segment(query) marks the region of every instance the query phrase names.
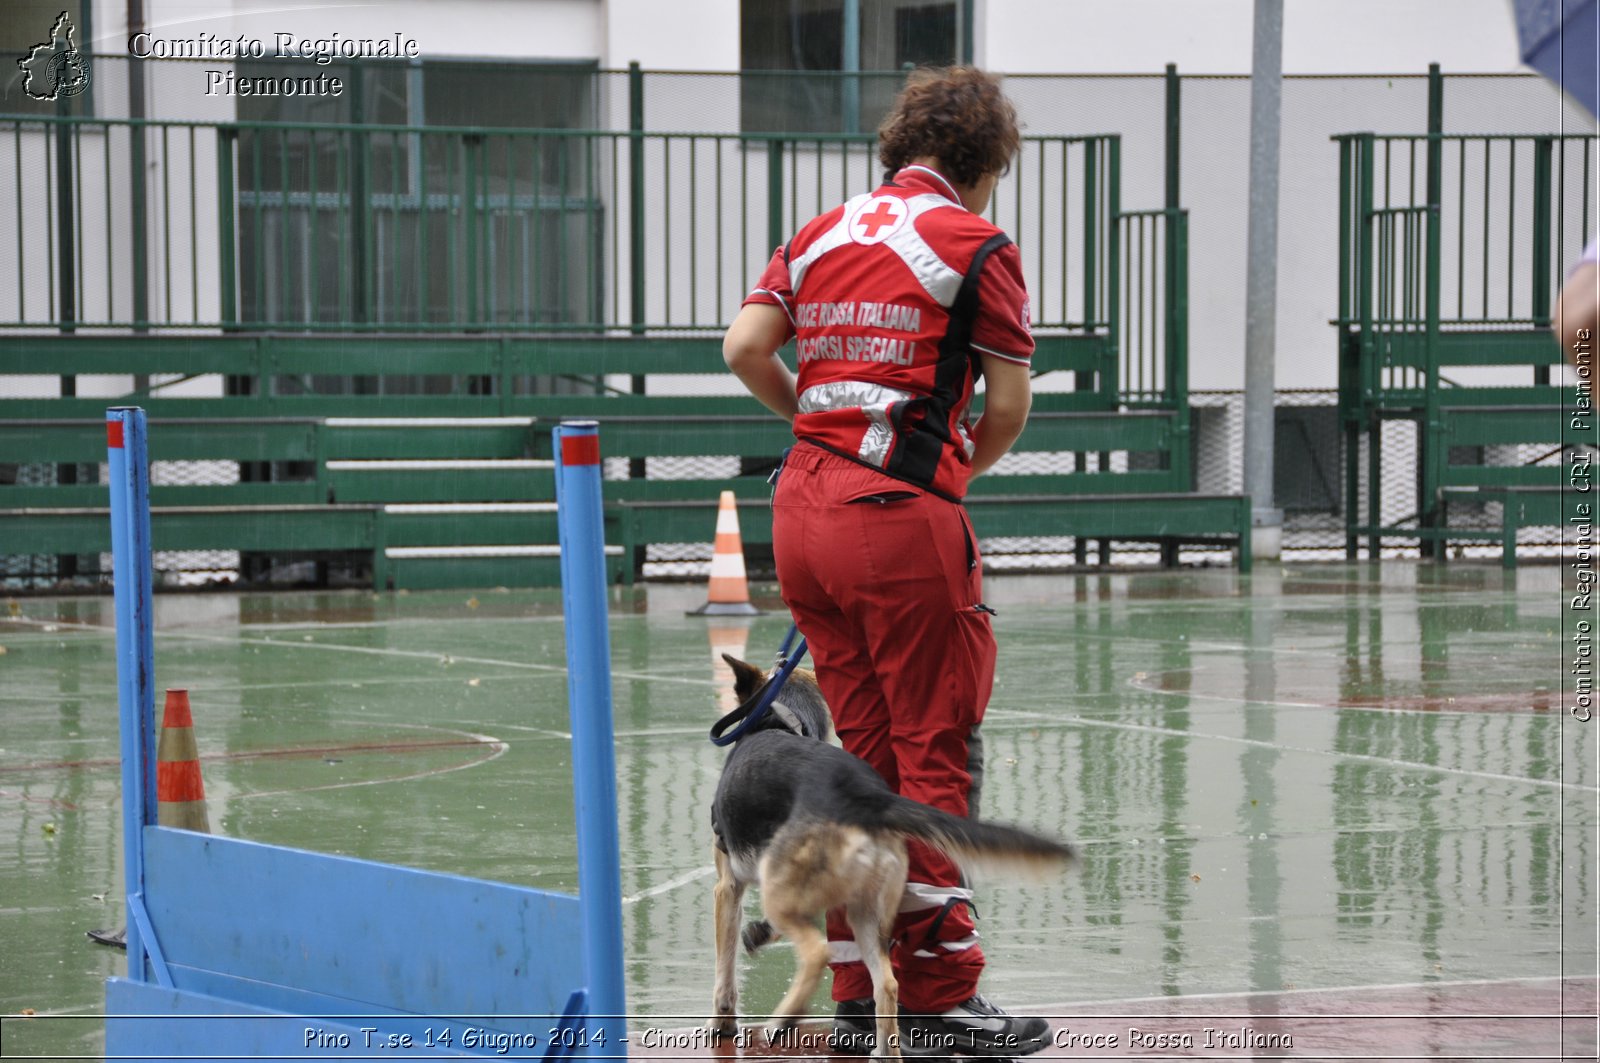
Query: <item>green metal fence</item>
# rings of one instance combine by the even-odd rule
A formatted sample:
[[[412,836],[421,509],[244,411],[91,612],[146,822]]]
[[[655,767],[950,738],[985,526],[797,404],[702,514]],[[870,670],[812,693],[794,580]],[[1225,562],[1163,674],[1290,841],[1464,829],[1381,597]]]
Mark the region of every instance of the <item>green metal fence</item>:
[[[0,116],[0,139],[10,147],[15,209],[0,227],[19,264],[14,300],[0,309],[0,328],[191,329],[386,331],[716,329],[726,324],[773,249],[810,216],[875,185],[880,176],[869,137],[202,122]],[[1020,233],[1038,328],[1092,331],[1108,328],[1120,179],[1117,137],[1030,137],[995,197],[994,219]],[[144,187],[131,187],[126,158],[142,153]]]
[[[1564,393],[1550,378],[1562,356],[1550,332],[1550,311],[1565,268],[1592,234],[1596,219],[1594,183],[1597,139],[1592,135],[1433,134],[1407,135],[1350,134],[1334,138],[1339,146],[1340,203],[1338,313],[1341,418],[1345,425],[1347,553],[1354,557],[1359,536],[1367,536],[1369,556],[1377,556],[1383,535],[1415,536],[1430,554],[1441,555],[1446,540],[1490,533],[1448,528],[1444,519],[1448,494],[1456,488],[1543,489],[1554,482],[1550,460],[1567,441],[1558,412]],[[1418,424],[1417,514],[1396,524],[1382,525],[1381,423],[1396,418]],[[1482,468],[1484,447],[1550,443],[1534,460],[1496,470]],[[1365,519],[1361,514],[1361,433],[1365,436]]]
[[[634,504],[700,505],[731,472],[781,448],[779,425],[751,412],[749,401],[696,379],[722,372],[716,339],[773,252],[801,223],[881,180],[870,136],[646,131],[634,105],[631,128],[616,131],[278,122],[163,121],[61,116],[0,115],[0,237],[18,262],[15,290],[0,293],[0,386],[48,372],[62,388],[6,387],[0,417],[22,429],[98,415],[104,400],[76,397],[78,379],[95,376],[161,418],[229,425],[243,418],[605,418]],[[1188,219],[1171,193],[1163,210],[1123,211],[1121,140],[1113,135],[1028,137],[992,199],[989,216],[1017,239],[1032,300],[1040,387],[1028,436],[1010,471],[979,490],[1035,505],[1034,523],[1011,521],[1007,535],[1069,534],[1081,560],[1087,535],[1157,538],[1174,561],[1182,534],[1243,537],[1233,500],[1193,498],[1188,385]],[[211,501],[295,506],[505,501],[499,487],[448,477],[353,496],[350,482],[309,478],[305,460],[206,453],[233,473]],[[93,498],[93,468],[12,448],[16,481],[0,510],[80,506]],[[345,539],[320,539],[310,523],[284,540],[307,550],[344,550]],[[264,550],[213,529],[206,549]],[[47,554],[53,533],[39,529],[27,554]],[[739,489],[764,490],[760,474],[736,478]],[[1067,512],[1099,515],[1085,524],[1062,523]],[[1221,518],[1191,513],[1220,504]]]

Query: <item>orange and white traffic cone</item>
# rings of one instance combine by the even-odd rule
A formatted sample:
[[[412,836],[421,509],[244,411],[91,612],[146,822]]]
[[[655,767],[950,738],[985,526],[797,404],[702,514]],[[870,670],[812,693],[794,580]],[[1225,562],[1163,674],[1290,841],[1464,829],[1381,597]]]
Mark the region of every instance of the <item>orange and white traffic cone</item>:
[[[157,777],[158,823],[163,826],[210,833],[204,790],[188,695],[184,689],[168,689],[157,755]]]
[[[723,490],[720,496],[713,555],[711,565],[707,603],[689,615],[724,616],[752,616],[761,614],[750,600],[735,498],[731,490]]]
[[[187,690],[169,688],[166,697],[157,753],[157,818],[160,826],[210,833],[199,760]],[[96,943],[126,950],[126,928],[118,930],[100,929],[86,931],[87,937]]]

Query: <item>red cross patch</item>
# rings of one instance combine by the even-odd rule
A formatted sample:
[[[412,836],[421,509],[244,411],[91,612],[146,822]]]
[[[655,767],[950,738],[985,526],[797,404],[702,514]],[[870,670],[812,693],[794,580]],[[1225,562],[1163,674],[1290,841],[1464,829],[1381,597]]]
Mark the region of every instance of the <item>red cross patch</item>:
[[[908,212],[904,203],[897,198],[884,196],[870,200],[856,212],[849,222],[849,236],[855,242],[861,244],[877,244],[888,238],[906,217]]]

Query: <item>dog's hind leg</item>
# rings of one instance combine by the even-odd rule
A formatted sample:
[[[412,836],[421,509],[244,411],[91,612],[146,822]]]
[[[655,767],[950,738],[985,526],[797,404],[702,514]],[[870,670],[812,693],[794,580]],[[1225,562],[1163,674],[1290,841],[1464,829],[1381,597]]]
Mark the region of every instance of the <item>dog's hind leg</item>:
[[[728,855],[718,848],[714,853],[717,877],[713,891],[714,907],[715,979],[713,993],[713,1016],[707,1025],[711,1033],[718,1036],[735,1034],[737,1030],[736,1014],[738,993],[736,977],[736,953],[739,941],[742,900],[745,887],[733,875]]]
[[[907,870],[906,850],[902,844],[897,850],[879,851],[880,858],[874,870],[876,880],[846,907],[846,916],[873,984],[875,1009],[877,1016],[873,1057],[897,1059],[901,1056],[898,1029],[898,982],[890,963],[889,951],[893,924],[904,888]]]
[[[789,989],[775,1011],[765,1033],[770,1044],[806,1014],[808,1003],[819,982],[828,958],[828,945],[825,937],[807,914],[787,911],[775,911],[765,881],[763,887],[763,903],[767,908],[767,917],[780,933],[788,937],[794,944],[797,957],[797,969]]]

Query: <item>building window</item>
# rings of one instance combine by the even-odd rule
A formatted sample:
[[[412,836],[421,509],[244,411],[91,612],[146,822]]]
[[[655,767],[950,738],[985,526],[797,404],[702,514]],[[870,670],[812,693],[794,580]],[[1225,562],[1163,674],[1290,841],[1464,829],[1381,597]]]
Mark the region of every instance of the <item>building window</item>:
[[[963,25],[971,0],[745,0],[741,10],[741,112],[743,129],[748,132],[845,133],[873,131],[902,84],[906,66],[945,65],[970,56],[970,43],[964,40]]]
[[[238,206],[241,322],[284,326],[344,323],[472,327],[596,322],[603,306],[602,240],[608,155],[594,138],[536,134],[530,130],[590,129],[599,125],[595,65],[430,61],[411,64],[351,63],[301,69],[277,62],[239,65],[239,77],[338,76],[346,87],[339,96],[252,96],[239,99]],[[326,128],[272,128],[250,123],[312,124]],[[351,124],[405,128],[358,131],[339,128]]]

